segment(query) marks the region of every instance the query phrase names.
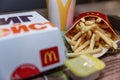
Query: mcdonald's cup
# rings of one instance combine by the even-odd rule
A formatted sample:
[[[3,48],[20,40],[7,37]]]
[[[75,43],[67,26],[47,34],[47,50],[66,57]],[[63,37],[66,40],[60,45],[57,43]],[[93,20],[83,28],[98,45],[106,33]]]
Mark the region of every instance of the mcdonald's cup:
[[[75,8],[76,0],[46,0],[48,12],[48,17],[50,21],[54,23],[58,28],[59,26],[59,28],[62,32],[67,30],[71,25],[73,21],[74,13]]]

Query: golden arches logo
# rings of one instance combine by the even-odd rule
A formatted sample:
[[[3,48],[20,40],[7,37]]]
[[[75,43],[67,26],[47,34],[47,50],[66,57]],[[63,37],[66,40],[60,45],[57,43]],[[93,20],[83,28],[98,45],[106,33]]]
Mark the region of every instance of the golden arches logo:
[[[46,52],[44,56],[44,64],[46,64],[56,61],[58,61],[57,56],[54,51],[49,51],[51,52]]]
[[[69,10],[72,0],[67,0],[67,2],[65,6],[64,5],[62,2],[62,0],[57,0],[58,8],[59,6],[60,19],[60,30],[64,31],[65,30],[67,25],[65,24],[67,24],[68,14]]]
[[[67,0],[66,4],[63,3],[62,0],[56,0],[56,4],[57,4],[59,10],[60,24],[60,29],[61,31],[65,31],[66,29],[67,23],[68,15],[72,1],[73,0]],[[50,4],[50,0],[46,0],[47,7],[50,7],[49,4]],[[53,3],[53,5],[54,5],[54,4]],[[49,9],[50,8],[48,8],[48,9]]]
[[[50,66],[51,65],[56,64],[60,62],[59,51],[58,50],[58,46],[53,46],[55,47],[52,47],[40,50],[40,58],[41,56],[40,60],[41,58],[42,67]]]

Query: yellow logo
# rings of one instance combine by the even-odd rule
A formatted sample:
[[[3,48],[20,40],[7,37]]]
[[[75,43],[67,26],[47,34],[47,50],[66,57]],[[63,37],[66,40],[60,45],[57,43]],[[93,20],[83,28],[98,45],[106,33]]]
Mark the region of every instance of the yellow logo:
[[[49,51],[51,52],[46,52],[44,56],[44,63],[46,64],[50,63],[54,61],[57,61],[57,57],[54,51]]]
[[[57,2],[58,7],[59,11],[60,15],[59,13],[60,17],[60,29],[61,31],[65,31],[67,26],[66,23],[67,25],[68,13],[70,9],[69,9],[72,2],[72,0],[67,0],[66,4],[64,6],[64,2],[63,4],[62,0],[56,0]],[[49,6],[49,1],[51,0],[46,0],[47,7],[50,7]],[[53,3],[53,5],[54,5],[54,4]],[[50,8],[48,8],[48,9],[49,9]]]
[[[67,24],[68,14],[71,2],[73,1],[71,0],[67,0],[67,2],[65,6],[62,2],[62,0],[57,0],[58,8],[59,6],[60,19],[60,26],[61,24],[60,29],[61,31],[65,31],[67,25],[65,24]]]
[[[41,62],[43,67],[55,64],[60,62],[59,53],[58,51],[58,47],[56,45],[55,47],[51,47],[46,49],[41,50],[40,53],[41,58],[40,58],[42,62]]]

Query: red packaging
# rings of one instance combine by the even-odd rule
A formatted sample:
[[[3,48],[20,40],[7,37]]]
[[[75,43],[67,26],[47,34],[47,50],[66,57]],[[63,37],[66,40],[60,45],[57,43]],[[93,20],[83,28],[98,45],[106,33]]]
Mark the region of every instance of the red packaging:
[[[96,34],[95,31],[96,30],[98,30],[101,34],[99,35],[99,33],[97,33],[98,35],[94,35],[96,36],[100,35],[98,36],[100,36],[101,39],[97,42],[99,42],[103,45],[101,46],[107,49],[101,49],[101,52],[99,51],[98,53],[103,53],[99,55],[96,56],[99,57],[105,53],[109,48],[113,48],[117,49],[117,46],[116,41],[120,40],[119,39],[119,37],[115,31],[110,23],[109,19],[108,18],[105,14],[98,12],[87,12],[79,14],[77,18],[75,20],[72,26],[65,32],[65,36],[70,43],[72,47],[76,46],[75,42],[76,44],[78,41],[77,39],[80,38],[80,35],[78,38],[72,42],[72,38],[76,36],[75,35],[79,32],[81,32],[82,35],[81,36],[84,35],[85,32],[87,35],[81,42],[84,40],[85,40],[84,42],[88,41],[89,40],[90,42],[92,37],[88,39],[85,38],[89,35],[88,34],[87,31],[91,31],[92,33],[93,35],[93,33]],[[91,29],[89,29],[83,32],[84,29],[88,28],[88,27],[92,25],[95,24],[92,29],[91,27],[90,27]],[[78,46],[80,46],[77,48],[81,49],[81,51],[79,50],[80,51],[79,54],[82,53],[83,53],[82,50],[82,48],[79,47],[81,46],[84,44],[80,45],[81,44],[77,45]],[[78,54],[78,49],[76,52],[76,48],[73,48],[74,53],[76,53],[77,52]],[[110,35],[109,39],[105,36],[109,34],[106,33],[109,33]],[[89,25],[87,25],[87,21],[92,24]],[[107,45],[111,45],[106,47],[106,44],[107,42]],[[95,42],[95,46],[96,44],[96,42],[94,41],[92,42]],[[90,21],[94,21],[94,23],[92,22]],[[91,44],[86,45],[88,46]],[[91,51],[86,52],[88,53]],[[111,42],[111,43],[108,42],[112,41]],[[96,47],[93,48],[96,49]],[[102,33],[102,38],[101,36]],[[82,47],[85,48],[87,47]],[[97,54],[96,52],[95,55]],[[84,26],[81,26],[82,25]]]

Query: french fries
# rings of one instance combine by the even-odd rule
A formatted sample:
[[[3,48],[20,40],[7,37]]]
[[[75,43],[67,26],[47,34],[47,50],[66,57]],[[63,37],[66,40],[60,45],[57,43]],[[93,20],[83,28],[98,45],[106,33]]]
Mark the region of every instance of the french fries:
[[[72,28],[68,31],[65,33],[66,38],[67,36],[68,41],[70,44],[74,52],[71,54],[67,54],[68,57],[74,57],[83,53],[88,53],[93,54],[100,53],[103,49],[104,48],[112,48],[117,49],[118,47],[116,43],[115,42],[115,35],[113,31],[114,30],[111,30],[108,26],[101,18],[93,17],[83,17],[85,18],[81,18],[73,27],[74,28]]]

